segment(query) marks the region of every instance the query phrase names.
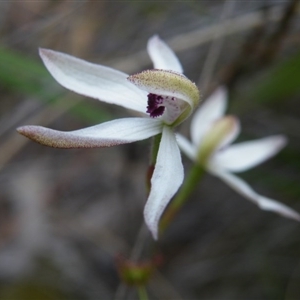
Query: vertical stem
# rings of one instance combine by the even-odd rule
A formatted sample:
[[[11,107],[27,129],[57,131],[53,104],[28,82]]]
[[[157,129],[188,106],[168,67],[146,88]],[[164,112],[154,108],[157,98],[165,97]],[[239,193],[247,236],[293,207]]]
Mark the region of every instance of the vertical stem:
[[[138,286],[137,289],[138,289],[139,299],[142,300],[147,300],[149,299],[147,293],[146,289],[144,285],[140,286]]]
[[[219,27],[219,29],[215,31],[209,51],[206,59],[204,63],[198,85],[201,86],[202,94],[206,94],[208,85],[211,80],[216,64],[221,52],[224,41],[224,37],[223,33],[225,29],[223,27]],[[223,9],[220,18],[220,23],[223,23],[233,11],[236,3],[236,1],[230,0],[226,0],[223,5]]]
[[[159,134],[153,137],[151,153],[150,161],[147,173],[146,184],[147,191],[149,194],[151,187],[151,180],[153,173],[157,157],[162,134]]]
[[[160,221],[160,233],[164,233],[163,232],[168,226],[178,212],[186,202],[189,196],[195,188],[199,181],[202,177],[204,175],[204,171],[206,171],[200,165],[196,164],[192,167],[192,168],[185,181],[178,193],[168,206]]]
[[[155,165],[158,152],[161,139],[162,135],[163,134],[159,134],[153,137],[152,151],[151,156],[150,165]]]

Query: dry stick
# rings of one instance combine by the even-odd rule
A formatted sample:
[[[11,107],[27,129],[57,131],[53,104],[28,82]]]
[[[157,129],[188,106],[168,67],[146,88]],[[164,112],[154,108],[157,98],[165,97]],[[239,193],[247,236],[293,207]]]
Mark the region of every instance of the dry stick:
[[[148,229],[145,224],[143,221],[136,238],[135,244],[131,252],[130,259],[130,261],[137,262],[140,257],[141,254],[146,240],[150,235]],[[120,283],[114,296],[114,300],[122,300],[126,299],[126,295],[128,294],[128,287],[125,283],[121,282]]]
[[[277,30],[269,37],[267,45],[259,52],[256,50],[260,48],[259,44],[263,41],[265,31],[265,27],[267,24],[266,20],[272,13],[271,8],[265,15],[265,22],[258,27],[256,29],[247,40],[243,47],[241,52],[237,59],[232,63],[224,68],[222,72],[223,74],[222,82],[232,87],[241,74],[253,70],[259,66],[266,66],[272,62],[279,50],[282,41],[290,25],[293,16],[299,12],[299,0],[292,0],[281,15],[278,15],[278,23]]]
[[[28,40],[31,36],[40,34],[47,30],[52,26],[58,26],[61,22],[65,20],[77,11],[79,11],[85,4],[87,0],[83,0],[77,3],[74,1],[73,7],[68,11],[64,11],[61,13],[54,12],[52,16],[44,18],[38,21],[27,23],[11,33],[6,35],[1,38],[1,44],[10,47],[18,44]],[[29,35],[27,31],[31,31]],[[25,30],[26,34],[24,34]]]
[[[271,37],[270,37],[266,47],[263,50],[259,58],[259,62],[262,64],[267,64],[271,62],[275,57],[279,50],[281,43],[285,36],[291,24],[292,19],[296,13],[300,1],[298,0],[291,0],[289,4],[287,6],[281,18],[278,23],[277,28]]]
[[[209,49],[208,54],[203,67],[200,78],[198,81],[198,86],[200,87],[202,94],[206,93],[208,85],[211,80],[216,64],[221,52],[223,46],[224,40],[224,35],[226,35],[226,27],[218,27],[213,36],[212,44]],[[223,7],[220,19],[222,24],[233,12],[236,2],[231,0],[226,0]]]
[[[201,28],[191,32],[178,35],[171,39],[167,40],[168,45],[176,52],[180,52],[194,48],[207,43],[214,39],[214,33],[224,27],[222,34],[224,37],[254,28],[266,22],[277,22],[281,17],[282,7],[275,7],[270,9],[269,13],[266,19],[261,15],[261,12],[251,12],[225,21],[221,23],[208,26],[205,28]],[[142,50],[126,58],[115,59],[106,63],[113,67],[127,72],[128,73],[133,73],[140,69],[148,66],[150,62],[146,51]],[[299,7],[295,10],[299,13]]]
[[[147,240],[151,241],[153,244],[153,240],[148,238],[150,237],[149,231],[144,221],[143,221],[138,233],[137,236],[135,243],[132,249],[130,257],[130,261],[134,262],[138,262],[141,256],[143,250],[145,246]],[[151,156],[150,161],[148,172],[152,173],[151,174],[147,174],[146,179],[148,192],[149,194],[151,182],[150,184],[150,178],[152,175],[153,170],[152,168],[155,164],[159,147],[159,145],[161,138],[161,134],[153,138],[152,148],[152,152]],[[120,282],[119,286],[115,295],[115,300],[121,300],[126,299],[126,296],[129,290],[127,286],[124,282]]]
[[[63,114],[82,101],[81,99],[77,100],[72,99],[72,101],[65,101],[68,99],[65,97],[63,97],[60,102],[64,104],[59,103],[55,106],[59,106],[59,109],[52,106],[47,106],[36,115],[31,118],[27,118],[26,122],[31,123],[39,123],[48,124],[52,122],[63,115]],[[0,168],[0,169],[9,161],[26,145],[29,140],[25,138],[14,132],[6,141],[1,144]]]

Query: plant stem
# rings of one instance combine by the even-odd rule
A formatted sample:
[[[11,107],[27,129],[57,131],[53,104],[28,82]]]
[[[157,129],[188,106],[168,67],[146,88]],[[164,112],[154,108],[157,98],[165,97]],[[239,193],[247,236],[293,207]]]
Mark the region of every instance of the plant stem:
[[[204,174],[205,170],[200,166],[196,164],[192,167],[192,168],[182,186],[175,198],[172,200],[167,208],[160,221],[160,234],[163,233],[173,219],[177,213],[185,203],[187,201],[188,197],[193,191]]]
[[[153,137],[152,146],[152,150],[151,154],[150,165],[155,165],[158,153],[159,147],[161,140],[162,134],[159,134]]]
[[[139,299],[142,300],[147,300],[149,299],[147,293],[146,289],[144,285],[140,286],[137,287],[138,291]]]
[[[151,180],[156,162],[157,157],[160,143],[161,141],[162,134],[157,134],[159,135],[154,136],[152,141],[152,145],[150,161],[147,173],[146,180],[146,185],[147,191],[149,194],[151,187]]]

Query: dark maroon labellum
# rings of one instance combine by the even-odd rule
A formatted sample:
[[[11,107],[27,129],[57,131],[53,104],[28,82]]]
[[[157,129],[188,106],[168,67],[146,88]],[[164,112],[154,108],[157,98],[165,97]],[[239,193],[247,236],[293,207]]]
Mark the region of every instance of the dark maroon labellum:
[[[164,113],[165,107],[160,105],[162,104],[164,99],[162,96],[150,93],[149,95],[148,93],[148,100],[147,113],[149,113],[152,118],[158,117],[162,115]]]

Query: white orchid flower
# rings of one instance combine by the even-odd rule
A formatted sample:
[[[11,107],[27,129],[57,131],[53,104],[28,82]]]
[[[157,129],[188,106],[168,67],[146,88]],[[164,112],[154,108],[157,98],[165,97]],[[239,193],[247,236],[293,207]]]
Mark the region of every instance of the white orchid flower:
[[[184,175],[180,152],[173,129],[190,115],[199,102],[199,92],[195,84],[182,75],[182,66],[174,53],[157,35],[148,40],[148,51],[156,69],[147,70],[131,76],[111,68],[100,65],[93,64],[66,54],[50,50],[40,49],[40,55],[45,65],[54,78],[64,87],[77,93],[109,103],[118,105],[136,112],[143,117],[134,117],[114,120],[90,127],[69,132],[59,131],[39,126],[23,126],[17,129],[19,133],[35,141],[48,146],[60,148],[79,148],[108,147],[143,140],[161,133],[162,135],[154,171],[151,180],[151,188],[144,212],[145,220],[154,237],[157,238],[158,232],[158,221],[164,209],[170,200],[177,191],[183,180]]]
[[[192,143],[182,136],[178,134],[177,139],[179,145],[183,152],[192,160],[198,163],[214,176],[218,177],[243,196],[257,205],[262,209],[272,211],[289,218],[300,221],[300,216],[297,212],[283,204],[258,194],[244,181],[240,178],[233,174],[233,172],[241,172],[252,168],[270,158],[279,152],[286,144],[287,140],[285,136],[281,135],[272,136],[252,141],[239,143],[230,145],[233,140],[237,137],[240,131],[239,120],[232,116],[223,116],[227,105],[227,92],[224,87],[220,87],[215,91],[195,113],[191,123],[190,131]]]

